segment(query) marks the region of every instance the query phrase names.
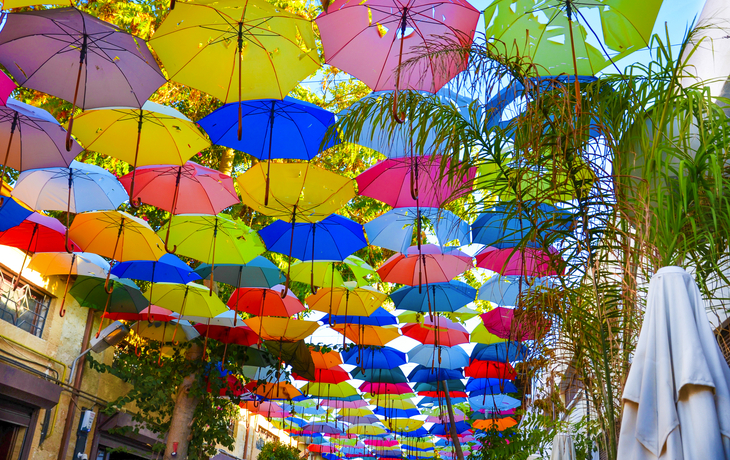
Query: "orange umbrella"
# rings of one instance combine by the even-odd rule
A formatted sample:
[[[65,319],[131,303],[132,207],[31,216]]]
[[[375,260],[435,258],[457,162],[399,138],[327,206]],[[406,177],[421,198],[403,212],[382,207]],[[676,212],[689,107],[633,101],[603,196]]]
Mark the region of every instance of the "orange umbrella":
[[[258,386],[256,381],[252,381],[245,385],[244,389],[249,391],[255,395],[263,397],[270,400],[290,400],[303,394],[289,382],[275,382],[277,383],[266,382]]]
[[[330,316],[337,315],[369,316],[389,297],[372,287],[358,287],[351,289],[346,286],[341,287],[329,287],[319,289],[316,294],[311,295],[306,298],[306,302],[311,309],[328,313]]]
[[[472,423],[472,427],[475,429],[485,430],[493,430],[502,431],[510,427],[517,425],[517,423],[515,419],[511,417],[499,419],[493,419],[477,420]]]
[[[258,334],[261,340],[269,340],[287,342],[295,342],[303,339],[314,333],[319,326],[317,322],[278,317],[258,316],[243,320],[247,325]]]
[[[227,303],[228,307],[233,310],[259,316],[291,316],[304,310],[304,307],[297,297],[291,292],[287,292],[283,299],[281,295],[285,287],[281,285],[277,285],[270,289],[264,288],[243,287],[235,289]]]
[[[400,336],[400,332],[397,327],[389,326],[379,326],[363,325],[343,323],[333,326],[333,329],[339,332],[360,346],[384,346],[389,342]]]

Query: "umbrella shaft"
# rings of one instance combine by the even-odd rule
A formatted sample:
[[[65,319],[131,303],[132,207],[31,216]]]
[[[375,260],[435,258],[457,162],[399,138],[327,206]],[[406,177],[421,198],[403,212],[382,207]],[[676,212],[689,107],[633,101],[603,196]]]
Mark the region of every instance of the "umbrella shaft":
[[[5,160],[4,158],[2,173],[0,173],[0,189],[3,183],[8,161],[14,134],[18,122],[19,114],[16,112],[14,115],[7,147],[6,151]]]

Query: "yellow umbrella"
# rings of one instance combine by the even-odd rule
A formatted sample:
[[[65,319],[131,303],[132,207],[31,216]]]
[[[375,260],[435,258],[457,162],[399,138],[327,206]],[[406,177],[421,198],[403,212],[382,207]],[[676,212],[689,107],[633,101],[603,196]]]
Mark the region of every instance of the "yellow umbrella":
[[[372,287],[367,286],[365,287],[351,289],[347,287],[330,287],[321,289],[315,294],[311,295],[306,298],[306,302],[310,309],[325,312],[331,315],[340,315],[369,316],[389,297]]]
[[[262,317],[256,316],[243,321],[256,332],[262,340],[270,340],[286,342],[294,342],[302,340],[315,332],[319,325],[316,321],[297,320],[292,318],[272,317],[266,316]]]
[[[77,214],[69,230],[69,238],[75,242],[82,250],[100,255],[121,262],[132,260],[147,260],[158,261],[165,253],[163,243],[146,222],[136,217],[122,211],[98,211]],[[107,285],[109,277],[107,273]]]
[[[198,0],[179,4],[175,9],[173,0],[172,8],[149,42],[159,57],[172,80],[208,93],[226,103],[265,98],[283,99],[301,81],[320,67],[311,21],[262,0]],[[239,103],[239,141],[241,137],[241,111]]]
[[[143,294],[152,304],[178,313],[182,316],[188,315],[208,318],[212,318],[229,310],[222,301],[216,296],[210,296],[208,287],[197,284],[153,283],[149,290]]]
[[[392,431],[401,432],[407,432],[414,431],[423,426],[425,422],[421,420],[417,420],[408,418],[393,418],[385,421],[386,426]]]
[[[478,343],[485,344],[489,345],[497,343],[505,342],[506,340],[499,337],[489,332],[486,328],[484,324],[480,322],[472,332],[470,336],[470,341],[474,343]]]
[[[345,177],[308,163],[283,163],[259,162],[237,178],[243,203],[263,214],[290,222],[317,222],[325,218],[339,209],[355,196],[354,181]],[[269,175],[272,181],[267,194],[267,179]],[[263,169],[270,166],[270,174]]]
[[[266,382],[256,386],[254,391],[251,392],[268,399],[283,399],[290,400],[303,394],[289,382],[278,382],[274,383]],[[253,380],[247,387],[251,384],[257,384]]]
[[[378,326],[351,324],[338,324],[331,327],[345,336],[360,346],[383,346],[400,336],[400,330],[394,326]]]
[[[369,415],[374,415],[373,411],[367,408],[342,408],[339,413],[340,416],[351,417],[359,417]]]
[[[173,108],[147,101],[140,109],[133,108],[115,107],[85,111],[74,120],[74,134],[86,149],[115,157],[130,164],[134,167],[129,193],[131,204],[139,205],[133,202],[135,171],[138,166],[162,164],[181,165],[198,152],[210,146],[210,143],[192,121]]]
[[[350,255],[343,262],[329,261],[298,261],[291,265],[290,270],[290,276],[292,280],[307,283],[313,282],[314,286],[323,287],[340,287],[344,286],[353,289],[357,286],[363,286],[381,281],[376,271],[362,259],[356,256]],[[355,279],[352,281],[345,281],[343,274],[348,277],[350,272]]]
[[[356,395],[358,394],[357,390],[348,383],[347,382],[343,382],[336,384],[327,383],[309,382],[300,390],[305,394],[312,396],[324,398],[345,398]]]
[[[177,339],[180,341],[188,341],[197,338],[199,334],[192,326],[181,324],[177,322],[156,322],[140,321],[131,326],[131,329],[138,335],[147,339],[159,342],[168,343],[175,341],[177,328],[181,328],[184,333],[184,338]]]
[[[384,428],[374,425],[355,425],[348,428],[347,431],[348,434],[352,434],[372,436],[376,436],[385,434],[386,432]]]

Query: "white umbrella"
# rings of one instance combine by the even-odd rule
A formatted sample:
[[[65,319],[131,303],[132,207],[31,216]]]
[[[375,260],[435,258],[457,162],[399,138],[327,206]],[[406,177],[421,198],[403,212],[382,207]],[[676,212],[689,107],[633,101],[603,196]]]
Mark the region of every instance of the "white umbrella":
[[[576,460],[576,455],[572,436],[568,433],[557,433],[553,439],[552,446],[552,450],[550,460]]]
[[[666,267],[659,269],[650,282],[644,321],[623,396],[624,405],[617,457],[622,460],[656,459],[689,460],[730,460],[730,369],[724,359],[711,330],[701,295],[692,277],[681,267]]]

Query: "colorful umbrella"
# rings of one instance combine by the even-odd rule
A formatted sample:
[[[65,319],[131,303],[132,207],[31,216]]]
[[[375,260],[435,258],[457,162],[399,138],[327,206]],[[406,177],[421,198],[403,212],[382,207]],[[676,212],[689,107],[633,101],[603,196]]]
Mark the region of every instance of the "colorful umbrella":
[[[474,409],[486,409],[493,412],[497,412],[509,410],[515,408],[520,407],[522,403],[518,400],[509,396],[501,394],[496,394],[485,397],[482,395],[478,395],[469,398],[468,403]]]
[[[408,357],[410,362],[429,367],[434,365],[444,369],[459,369],[469,365],[469,357],[463,349],[457,346],[451,347],[440,345],[438,346],[425,344],[416,346],[408,352]]]
[[[461,176],[445,177],[441,169],[441,156],[432,157],[414,157],[391,159],[384,160],[371,167],[357,176],[358,194],[379,200],[395,208],[408,207],[419,207],[440,208],[445,204],[469,193],[471,189],[475,173],[475,168],[470,168]],[[447,162],[447,171],[452,163]]]
[[[508,417],[507,418],[497,419],[491,419],[479,420],[472,422],[472,428],[484,431],[494,430],[499,431],[503,431],[509,428],[517,425],[517,421],[514,418]]]
[[[245,325],[241,325],[232,327],[226,326],[211,325],[200,323],[194,326],[199,334],[226,344],[233,344],[247,346],[252,346],[258,343],[259,340],[257,335],[252,329]],[[223,360],[225,362],[225,352]]]
[[[362,259],[356,256],[350,255],[343,262],[315,261],[302,261],[293,263],[290,268],[290,279],[294,281],[299,281],[305,283],[310,283],[314,280],[314,286],[329,287],[339,287],[343,286],[348,287],[363,286],[376,283],[379,279],[375,270]],[[345,281],[345,278],[354,278],[354,281]]]
[[[515,246],[533,247],[540,247],[536,240],[537,234],[548,238],[552,233],[568,231],[572,223],[572,215],[566,211],[547,204],[540,204],[534,205],[526,204],[524,208],[518,210],[513,206],[498,206],[491,210],[480,215],[471,226],[472,242],[500,248],[507,248]]]
[[[335,366],[328,369],[316,368],[314,378],[307,378],[300,376],[295,373],[293,374],[293,378],[300,380],[307,380],[312,382],[316,382],[324,384],[339,384],[347,381],[351,379],[350,374],[339,366]],[[331,397],[335,395],[327,395]]]
[[[107,107],[103,109],[86,111],[77,118],[75,135],[87,149],[117,158],[131,165],[133,169],[125,185],[132,199],[132,205],[138,205],[140,201],[135,193],[135,179],[138,166],[163,164],[168,165],[183,165],[190,157],[211,145],[192,121],[173,108],[147,101],[141,108]],[[168,195],[156,198],[168,207],[171,200],[165,200]],[[199,198],[193,202],[200,202]]]
[[[154,283],[161,282],[185,284],[202,278],[188,265],[173,254],[165,254],[158,260],[133,260],[116,264],[111,270],[112,275],[122,278],[130,278],[138,280],[150,281]]]
[[[538,278],[518,276],[509,276],[495,275],[486,281],[479,289],[477,296],[478,299],[495,303],[499,305],[516,306],[521,294],[528,295],[537,291],[541,287],[549,288],[552,284],[551,280],[547,278]]]
[[[335,330],[354,342],[360,347],[367,346],[383,346],[400,336],[400,332],[397,327],[389,326],[378,326],[349,324],[338,324],[331,327]]]
[[[506,380],[512,380],[516,378],[516,372],[512,366],[508,363],[493,361],[489,361],[473,360],[464,370],[466,376],[476,378],[494,378]]]
[[[345,364],[358,365],[365,369],[388,369],[407,364],[405,353],[389,347],[375,347],[354,347],[343,351],[342,356]]]
[[[312,350],[311,354],[313,362],[316,368],[321,369],[327,369],[335,367],[343,364],[343,362],[339,352],[332,350],[326,352],[319,350]]]
[[[431,244],[423,245],[420,249],[414,246],[410,247],[405,254],[401,253],[393,255],[378,268],[378,273],[383,281],[413,286],[432,283],[448,282],[465,271],[472,266],[471,257],[456,249],[448,247],[442,248]]]
[[[482,344],[477,344],[474,348],[470,356],[470,362],[478,361],[489,361],[508,362],[521,361],[526,358],[528,350],[527,346],[514,341],[512,342],[504,342],[490,345]]]
[[[25,207],[12,198],[0,195],[0,232],[3,232],[19,225],[34,212],[33,211]]]
[[[493,344],[507,341],[505,339],[500,337],[488,331],[488,330],[483,323],[480,323],[472,330],[470,335],[470,339],[472,343],[488,344]]]
[[[103,316],[114,321],[147,321],[148,323],[157,322],[167,322],[178,319],[180,316],[174,313],[169,310],[159,307],[153,305],[149,305],[138,313],[126,312],[108,312]]]
[[[242,312],[258,316],[271,316],[288,317],[303,311],[304,307],[297,297],[292,292],[287,292],[284,297],[280,296],[285,286],[278,285],[270,289],[266,288],[238,288],[231,295],[227,303],[228,307],[235,311]]]
[[[14,81],[3,72],[0,72],[0,105],[6,105],[9,98],[12,93],[17,87]],[[7,0],[3,6],[7,9]]]
[[[315,332],[319,325],[317,322],[308,321],[286,318],[263,316],[256,316],[243,321],[259,335],[262,340],[266,340],[288,342],[295,342],[303,339]]]
[[[150,305],[148,301],[140,291],[138,286],[129,280],[120,279],[108,280],[103,278],[84,276],[78,276],[68,293],[78,302],[80,306],[103,311],[102,319],[107,311],[133,314],[138,313]],[[105,321],[101,320],[96,336],[98,337]]]
[[[306,302],[310,309],[320,311],[327,312],[332,320],[332,315],[339,315],[368,316],[374,312],[388,297],[376,289],[367,287],[350,289],[347,287],[340,287],[322,288],[316,293],[306,298]]]
[[[26,11],[9,14],[0,36],[0,62],[21,86],[38,90],[71,102],[74,107],[85,109],[114,106],[140,107],[166,80],[144,41],[123,31],[115,26],[74,8]],[[71,150],[70,136],[73,123],[73,113],[72,109],[66,141],[66,151]]]
[[[438,367],[434,367],[421,365],[417,365],[411,372],[408,377],[410,382],[424,382],[429,383],[446,380],[454,380],[463,379],[464,377],[460,369],[450,369]]]
[[[556,250],[552,246],[548,252],[535,248],[513,248],[499,249],[492,247],[488,247],[476,255],[476,266],[494,271],[502,275],[510,275],[539,277],[563,274],[564,270],[564,262]]]
[[[10,167],[20,171],[49,167],[66,167],[84,149],[74,141],[70,150],[66,151],[64,144],[65,131],[51,114],[42,109],[28,105],[10,98],[4,106],[0,106],[0,145],[5,146],[5,152],[3,156],[3,168],[0,174],[0,188],[5,178],[6,167]],[[3,38],[0,32],[0,40]]]
[[[288,382],[281,382],[273,383],[267,382],[260,385],[255,381],[252,381],[245,385],[245,389],[257,395],[269,400],[291,400],[303,395],[301,392]]]
[[[123,187],[116,177],[103,168],[94,165],[72,161],[68,168],[58,167],[28,170],[20,174],[12,193],[16,197],[34,209],[41,210],[54,210],[66,212],[66,223],[68,228],[71,213],[80,213],[89,211],[114,210],[129,198]],[[66,236],[66,252],[72,252],[68,246],[68,230]]]
[[[549,321],[538,315],[528,313],[524,313],[520,316],[519,321],[514,321],[514,308],[497,307],[481,315],[481,318],[488,331],[500,338],[519,341],[530,340],[534,340],[537,335],[545,332],[549,327]]]
[[[353,371],[352,378],[369,382],[392,383],[407,383],[408,381],[402,370],[398,367],[394,367],[386,369],[370,369],[358,367]]]
[[[413,244],[414,238],[413,232],[416,231],[416,240],[424,229],[432,230],[441,246],[456,240],[461,245],[470,244],[469,224],[449,211],[437,208],[405,207],[393,209],[365,224],[364,227],[371,245],[378,246],[400,252],[404,252]]]
[[[285,279],[277,266],[267,259],[261,256],[257,256],[246,264],[218,264],[214,267],[208,264],[201,264],[194,270],[204,278],[209,278],[212,271],[216,281],[231,285],[236,288],[247,287],[271,287],[285,282]]]
[[[365,325],[381,326],[394,325],[399,323],[399,319],[394,315],[382,307],[378,307],[373,312],[366,316],[346,315],[325,315],[319,320],[324,324],[332,324],[349,323]]]
[[[138,336],[151,340],[164,343],[175,343],[183,341],[189,341],[193,340],[199,336],[198,332],[187,322],[177,323],[173,325],[168,322],[153,322],[142,321],[134,323],[131,327]],[[183,337],[178,337],[177,330],[182,329],[183,333]]]
[[[201,285],[193,284],[154,283],[154,287],[144,293],[145,297],[153,304],[170,310],[178,313],[182,316],[189,315],[211,318],[227,311],[227,309],[217,296],[209,296],[209,289]]]
[[[403,335],[410,337],[424,344],[450,346],[450,347],[469,342],[469,335],[465,328],[461,325],[442,317],[436,316],[433,319],[425,318],[423,323],[406,324],[402,329]]]
[[[347,434],[353,434],[371,436],[376,436],[386,434],[385,428],[375,425],[356,425],[347,428]]]
[[[466,387],[466,391],[470,393],[470,396],[479,395],[487,395],[503,393],[517,393],[518,390],[513,383],[508,380],[495,378],[470,378],[467,383]]]
[[[474,301],[477,291],[461,281],[452,280],[445,283],[433,283],[424,285],[420,293],[418,288],[407,286],[401,288],[397,290],[390,295],[397,309],[407,310],[424,313],[429,312],[454,312]]]
[[[243,100],[270,98],[282,99],[302,80],[320,67],[312,26],[308,20],[263,1],[250,0],[243,4],[231,2],[183,3],[169,13],[154,35],[150,42],[169,74],[172,80],[208,93],[225,103],[238,102],[238,124],[237,139],[242,140]]]
[[[334,384],[328,383],[322,383],[318,381],[307,383],[301,390],[302,392],[311,396],[331,398],[345,398],[359,394],[356,389],[346,382]]]

